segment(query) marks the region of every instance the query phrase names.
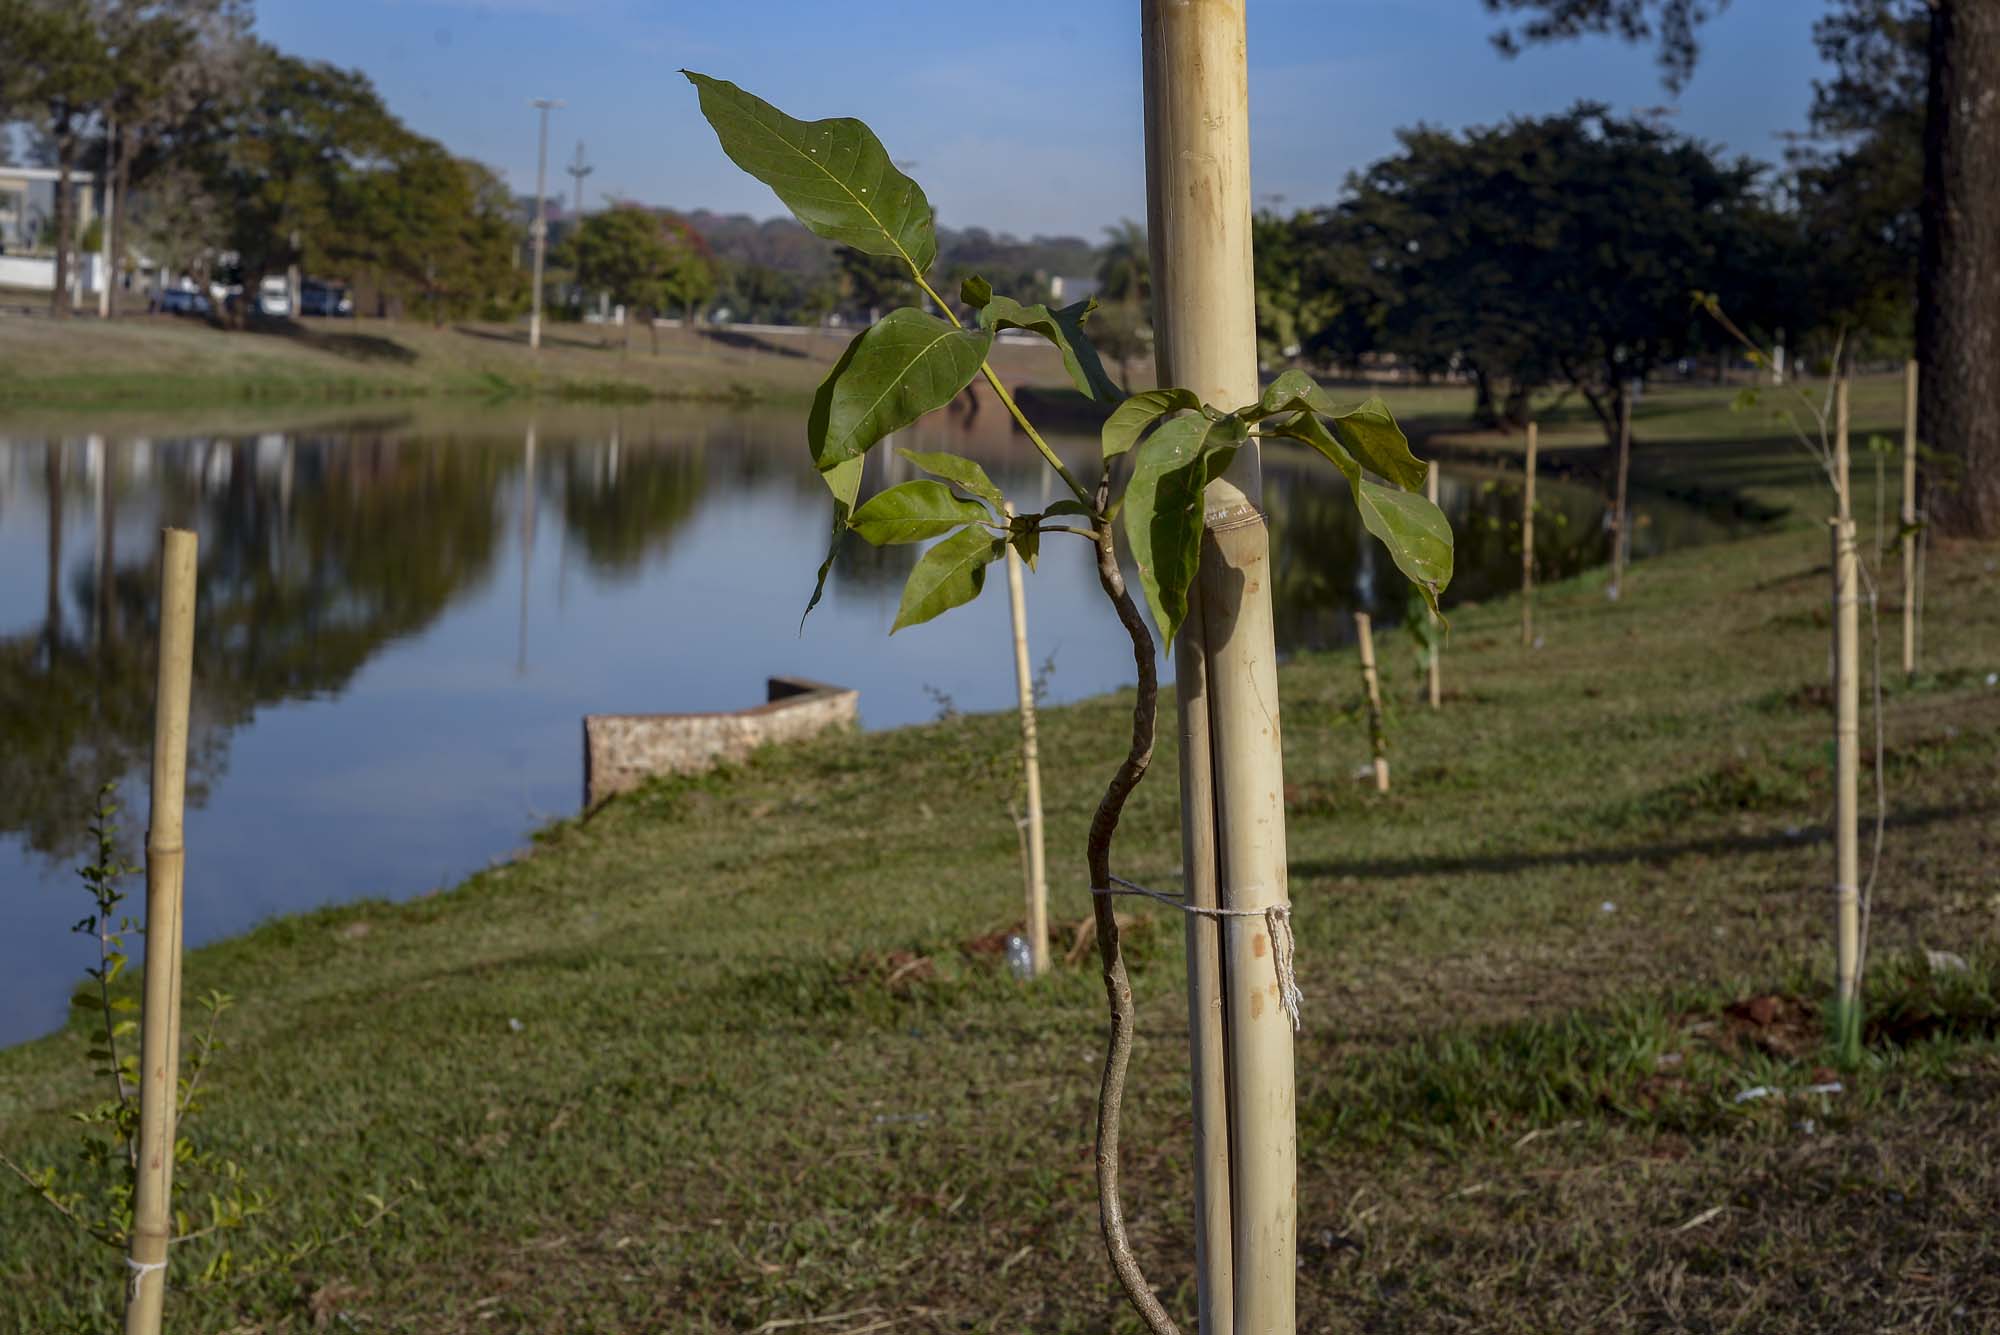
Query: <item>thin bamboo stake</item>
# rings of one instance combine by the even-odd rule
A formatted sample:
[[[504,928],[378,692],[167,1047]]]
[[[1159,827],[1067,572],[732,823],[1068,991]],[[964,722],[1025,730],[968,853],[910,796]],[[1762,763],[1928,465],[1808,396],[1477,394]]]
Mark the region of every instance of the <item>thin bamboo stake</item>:
[[[1029,657],[1021,558],[1011,543],[1006,550],[1007,573],[1012,623],[1013,650],[1018,693],[1026,803],[1026,930],[1034,976],[1044,976],[1050,967],[1047,913],[1046,866],[1034,685]],[[1010,520],[1014,514],[1011,505],[1004,508]]]
[[[191,532],[167,528],[162,534],[162,586],[147,868],[146,953],[141,1038],[139,1158],[128,1266],[131,1273],[125,1323],[126,1335],[158,1335],[161,1325],[171,1224],[171,1186],[178,1077],[178,1049],[184,861],[183,820],[196,589],[197,537]]]
[[[1218,406],[1251,403],[1260,395],[1256,350],[1244,0],[1142,0],[1149,217],[1159,383],[1183,386]],[[1190,1036],[1199,1069],[1226,1071],[1227,1128],[1204,1124],[1198,1138],[1198,1230],[1218,1227],[1217,1197],[1228,1199],[1228,1246],[1212,1234],[1197,1242],[1199,1302],[1204,1335],[1287,1335],[1295,1329],[1296,1130],[1292,1030],[1273,992],[1272,941],[1262,915],[1228,918],[1219,931],[1225,1051],[1208,1052],[1206,1025],[1195,1024]],[[1281,740],[1277,704],[1268,530],[1255,502],[1262,490],[1255,447],[1241,450],[1227,475],[1209,486],[1196,606],[1182,633],[1204,664],[1197,681],[1209,736],[1209,786],[1182,789],[1182,822],[1212,823],[1216,893],[1220,907],[1242,910],[1287,903]],[[1229,1174],[1217,1182],[1215,1144],[1227,1140]],[[1182,672],[1177,687],[1187,721],[1190,675]],[[1188,888],[1199,890],[1199,874],[1189,867]],[[1198,1091],[1195,1115],[1209,1117]]]
[[[1229,1110],[1225,1047],[1225,993],[1220,926],[1215,918],[1190,912],[1185,919],[1194,1136],[1197,1300],[1197,1331],[1230,1331],[1233,1284],[1229,1179]],[[1176,680],[1180,735],[1179,768],[1184,814],[1182,822],[1184,897],[1192,906],[1219,907],[1210,723],[1206,683],[1207,661],[1199,635],[1183,634],[1176,640]],[[1202,622],[1199,585],[1190,591],[1189,624]]]
[[[1438,620],[1436,613],[1430,611],[1429,615],[1433,631],[1428,657],[1428,705],[1434,711],[1441,709],[1441,646],[1436,631]],[[1435,507],[1438,503],[1440,486],[1439,466],[1434,462],[1427,471],[1426,486],[1426,497]]]
[[[1608,595],[1615,601],[1622,594],[1622,578],[1626,561],[1628,519],[1627,502],[1630,448],[1631,385],[1629,381],[1622,387],[1619,402],[1619,431],[1613,527],[1612,572]]]
[[[1859,762],[1859,591],[1856,528],[1851,516],[1849,379],[1843,372],[1836,380],[1834,446],[1838,512],[1832,524],[1834,700],[1835,706],[1835,803],[1834,808],[1836,945],[1837,957],[1835,1029],[1837,1047],[1848,1060],[1858,1056],[1860,1011],[1858,993],[1860,962],[1858,818]]]
[[[1906,678],[1914,677],[1916,670],[1916,547],[1917,419],[1919,380],[1919,363],[1911,359],[1905,366],[1902,495],[1901,509],[1902,601],[1902,666]]]
[[[1523,534],[1522,557],[1522,647],[1531,647],[1533,643],[1533,608],[1534,530],[1537,472],[1538,425],[1531,421],[1526,426],[1526,452],[1524,466]]]
[[[1372,637],[1372,623],[1369,614],[1356,612],[1354,618],[1357,634],[1363,680],[1367,695],[1375,787],[1378,792],[1389,792],[1390,781],[1382,703]]]
[[[1859,747],[1858,560],[1855,523],[1849,518],[1832,520],[1834,585],[1834,608],[1836,787],[1834,817],[1836,851],[1834,895],[1835,899],[1837,956],[1835,1032],[1838,1046],[1849,1059],[1858,1056],[1860,1011],[1858,990],[1860,961],[1858,814]]]

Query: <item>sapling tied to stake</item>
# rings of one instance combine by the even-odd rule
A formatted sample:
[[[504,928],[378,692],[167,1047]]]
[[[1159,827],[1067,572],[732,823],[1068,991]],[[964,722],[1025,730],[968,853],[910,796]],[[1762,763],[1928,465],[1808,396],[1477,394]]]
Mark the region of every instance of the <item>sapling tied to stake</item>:
[[[1849,386],[1840,346],[1836,347],[1828,402],[1818,403],[1797,386],[1791,391],[1813,425],[1810,432],[1790,410],[1780,413],[1827,476],[1836,505],[1830,520],[1832,588],[1832,688],[1834,717],[1835,989],[1829,1009],[1829,1024],[1836,1053],[1844,1064],[1858,1064],[1861,1054],[1864,978],[1870,913],[1881,857],[1886,821],[1883,723],[1876,571],[1860,556],[1852,512],[1849,436]],[[1858,828],[1859,749],[1859,608],[1865,598],[1870,617],[1875,812],[1872,861],[1865,883],[1861,877]],[[1778,363],[1727,316],[1715,294],[1696,292],[1693,300],[1744,347],[1754,366],[1773,367]],[[1738,408],[1755,406],[1758,391],[1749,388],[1739,395]]]
[[[796,120],[731,83],[683,71],[698,91],[701,110],[731,161],[772,188],[804,225],[823,238],[903,264],[940,316],[909,308],[894,310],[854,337],[818,389],[808,420],[807,450],[833,497],[832,548],[850,531],[874,545],[933,541],[908,577],[892,631],[924,622],[979,596],[988,566],[1012,549],[1032,571],[1046,533],[1080,538],[1090,546],[1099,587],[1132,644],[1138,685],[1129,750],[1117,766],[1091,822],[1086,852],[1091,887],[1111,887],[1111,850],[1123,808],[1151,760],[1158,700],[1155,640],[1120,567],[1119,530],[1156,628],[1170,643],[1188,615],[1205,531],[1203,491],[1254,438],[1301,441],[1331,462],[1345,476],[1365,527],[1380,540],[1432,610],[1452,571],[1452,536],[1442,513],[1422,495],[1427,471],[1380,399],[1342,406],[1300,371],[1284,372],[1247,406],[1214,406],[1187,389],[1167,387],[1127,395],[1110,379],[1085,331],[1094,301],[1056,308],[1018,303],[976,276],[964,280],[956,304],[937,293],[928,276],[937,252],[933,209],[917,184],[897,168],[876,136],[858,119]],[[1069,494],[1038,511],[1016,513],[979,463],[951,453],[900,452],[927,476],[859,500],[863,456],[885,437],[948,403],[981,377]],[[1110,898],[1098,892],[1092,908],[1112,1021],[1099,1103],[1097,1163],[1101,1222],[1114,1269],[1130,1300],[1156,1333],[1176,1330],[1137,1265],[1125,1234],[1118,1184],[1119,1113],[1134,1024],[1134,1006]],[[1094,479],[1077,476],[1031,423],[987,360],[995,335],[1010,327],[1039,335],[1055,346],[1076,389],[1108,410]],[[806,609],[819,602],[834,555],[830,548]]]

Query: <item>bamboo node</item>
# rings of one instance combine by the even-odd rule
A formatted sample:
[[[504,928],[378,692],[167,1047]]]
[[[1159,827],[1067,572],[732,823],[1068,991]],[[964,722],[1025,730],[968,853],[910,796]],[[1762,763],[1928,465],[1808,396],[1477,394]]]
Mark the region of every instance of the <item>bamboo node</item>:
[[[1098,896],[1133,895],[1147,897],[1191,915],[1216,919],[1264,917],[1270,935],[1274,970],[1279,988],[1280,1002],[1296,1033],[1301,1031],[1303,994],[1295,979],[1295,941],[1291,924],[1291,904],[1285,901],[1258,908],[1224,908],[1190,904],[1185,899],[1154,890],[1114,875],[1109,878],[1114,884],[1110,887],[1092,887],[1091,894]]]

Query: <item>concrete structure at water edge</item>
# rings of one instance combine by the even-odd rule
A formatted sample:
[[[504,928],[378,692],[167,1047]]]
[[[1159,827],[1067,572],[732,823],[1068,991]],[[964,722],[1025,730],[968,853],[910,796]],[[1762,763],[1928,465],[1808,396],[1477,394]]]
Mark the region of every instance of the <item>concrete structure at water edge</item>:
[[[775,677],[768,679],[767,703],[734,712],[630,715],[589,715],[584,718],[584,806],[587,811],[611,796],[634,789],[654,776],[701,774],[722,764],[740,762],[762,745],[806,740],[832,728],[850,728],[858,724],[858,691],[799,678]]]

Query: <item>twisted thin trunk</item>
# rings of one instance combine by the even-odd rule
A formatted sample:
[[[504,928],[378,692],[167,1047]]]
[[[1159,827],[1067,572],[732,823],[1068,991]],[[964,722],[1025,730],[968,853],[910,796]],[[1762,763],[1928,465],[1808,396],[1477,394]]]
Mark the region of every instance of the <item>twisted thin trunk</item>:
[[[1110,1009],[1110,1027],[1098,1109],[1096,1157],[1101,1225],[1111,1262],[1124,1291],[1154,1335],[1179,1335],[1178,1329],[1147,1282],[1129,1243],[1119,1191],[1119,1143],[1122,1100],[1135,1023],[1135,1009],[1111,896],[1093,894],[1093,911],[1103,975]],[[1109,783],[1092,820],[1088,841],[1088,869],[1093,889],[1111,888],[1110,850],[1125,803],[1147,771],[1153,751],[1158,689],[1153,636],[1124,584],[1108,523],[1100,521],[1096,544],[1098,580],[1132,641],[1138,679],[1130,750]],[[1096,508],[1101,516],[1108,504],[1108,477],[1098,488]]]

